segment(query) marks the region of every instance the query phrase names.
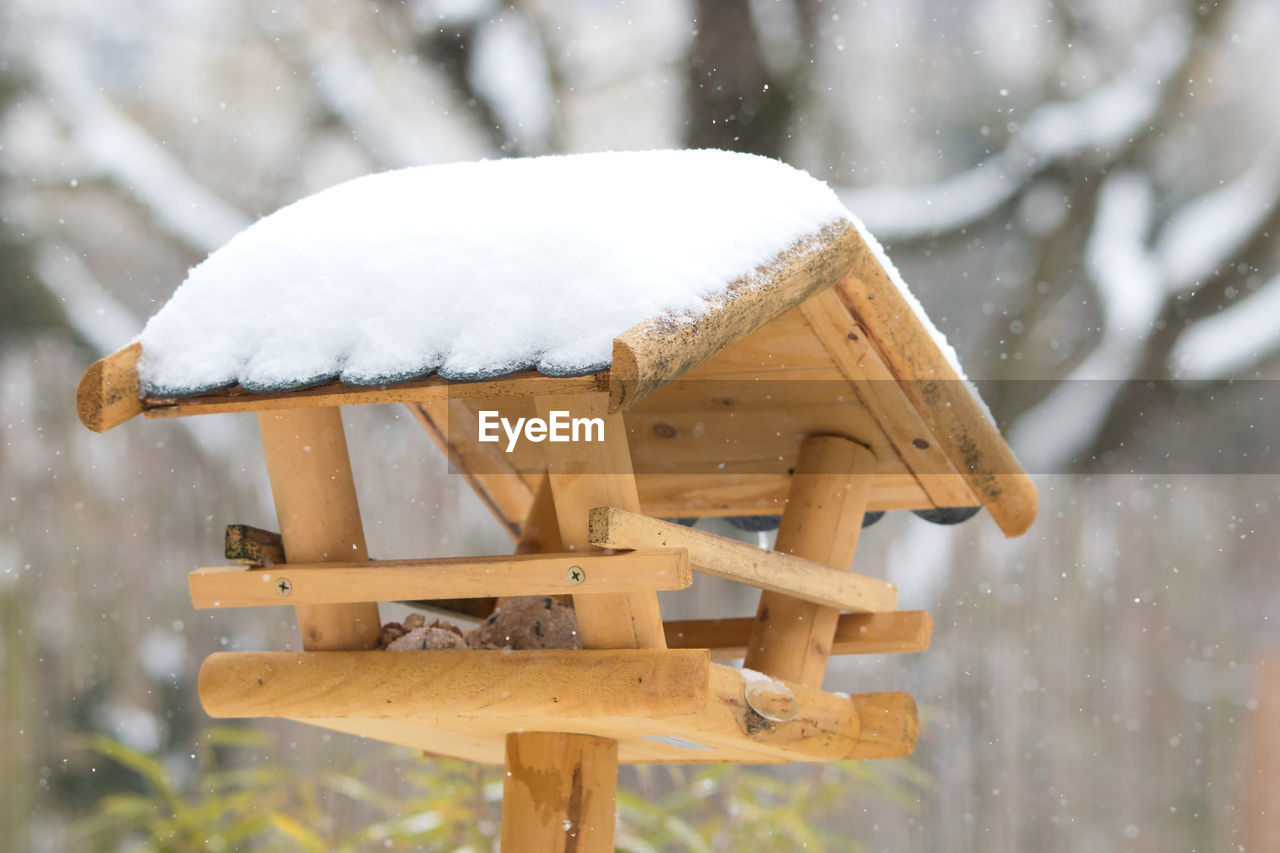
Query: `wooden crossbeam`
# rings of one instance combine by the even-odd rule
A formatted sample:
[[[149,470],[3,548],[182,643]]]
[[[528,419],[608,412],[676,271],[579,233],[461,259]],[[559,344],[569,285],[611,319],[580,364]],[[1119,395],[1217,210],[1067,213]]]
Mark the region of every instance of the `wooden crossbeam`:
[[[287,563],[282,536],[278,533],[242,524],[231,524],[226,526],[224,555],[227,559],[246,566],[260,567]],[[498,599],[492,597],[425,599],[405,599],[403,603],[478,620],[486,618],[493,612]]]
[[[704,702],[710,662],[705,652],[690,650],[674,652],[645,650],[569,651],[460,651],[335,653],[320,655],[291,652],[215,653],[203,662],[197,685],[204,709],[213,717],[266,716],[296,718],[360,716],[388,717],[459,716],[509,716],[553,719],[558,716],[609,716],[663,718],[697,713]]]
[[[282,717],[468,760],[502,762],[508,734],[561,731],[619,741],[619,761],[679,763],[823,761],[909,755],[915,745],[916,709],[910,695],[896,693],[856,695],[832,694],[789,681],[780,684],[795,697],[796,717],[788,722],[769,722],[754,711],[746,701],[747,680],[741,670],[709,662],[706,650],[457,651],[292,653],[288,652],[215,653],[203,663],[198,688],[206,710],[214,717]]]
[[[932,617],[926,611],[894,611],[879,613],[845,613],[840,616],[830,654],[835,655],[854,655],[922,652],[928,649],[933,627]],[[664,625],[669,648],[708,648],[714,660],[731,660],[744,658],[755,618],[720,619],[667,621]]]
[[[688,588],[692,578],[687,553],[678,549],[636,551],[623,554],[536,554],[493,557],[289,564],[251,570],[238,566],[201,568],[187,575],[193,604],[196,609],[229,607],[370,602],[409,599],[461,599],[481,597],[566,594],[587,595]]]
[[[613,507],[592,509],[590,520],[590,542],[595,546],[619,549],[636,549],[673,547],[687,550],[691,566],[694,570],[850,612],[879,612],[897,610],[897,587],[889,582],[832,568],[806,559],[766,550],[741,542]]]
[[[177,417],[224,412],[275,411],[291,409],[400,402],[409,403],[468,397],[498,398],[531,396],[548,393],[571,394],[604,391],[608,386],[607,372],[583,377],[549,377],[530,371],[486,381],[454,382],[435,376],[385,387],[350,386],[334,381],[313,388],[275,393],[258,393],[235,387],[184,398],[142,397],[136,368],[141,354],[141,345],[136,342],[92,364],[82,376],[77,392],[77,411],[83,425],[96,432],[104,432],[142,413],[149,417]]]
[[[491,398],[532,396],[544,394],[573,394],[594,392],[605,386],[608,374],[579,377],[548,377],[529,371],[493,380],[470,382],[452,382],[436,376],[386,387],[348,386],[336,381],[310,389],[273,393],[259,393],[233,389],[212,392],[206,395],[182,398],[144,398],[140,406],[147,417],[177,417],[225,412],[264,411],[317,407],[376,404],[473,397]]]

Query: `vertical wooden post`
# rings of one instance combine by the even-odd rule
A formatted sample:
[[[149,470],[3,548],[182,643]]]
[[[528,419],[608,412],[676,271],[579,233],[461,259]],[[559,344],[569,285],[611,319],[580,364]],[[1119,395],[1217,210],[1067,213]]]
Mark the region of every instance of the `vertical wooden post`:
[[[341,417],[338,407],[312,408],[259,412],[259,425],[285,553],[290,562],[365,561],[368,557]],[[376,603],[331,605],[300,605],[295,608],[304,650],[356,650],[376,647],[381,629]]]
[[[570,411],[573,417],[600,418],[603,423],[603,440],[545,444],[548,472],[562,544],[571,550],[596,550],[589,543],[589,511],[597,506],[612,506],[640,513],[640,506],[623,417],[608,412],[608,396],[604,393],[537,397],[538,416],[548,420],[552,411]],[[667,648],[656,591],[623,594],[599,594],[575,597],[580,635],[586,648]]]
[[[583,735],[531,732],[507,735],[506,743],[501,848],[508,853],[535,851],[550,853],[613,853],[617,772],[617,741],[610,739]]]
[[[527,851],[613,851],[618,747],[616,740],[568,733],[518,733],[507,735],[501,847],[505,853]],[[545,444],[552,508],[561,549],[596,550],[589,544],[588,513],[596,506],[615,506],[638,512],[640,508],[623,418],[608,412],[608,396],[601,394],[536,397],[538,416],[549,421],[552,411],[569,411],[573,417],[602,419],[604,440]],[[656,592],[604,594],[574,597],[580,635],[586,648],[666,648]]]
[[[801,447],[776,540],[775,550],[847,570],[851,567],[870,490],[875,456],[865,447],[849,439],[832,435],[808,438]],[[838,609],[806,602],[777,592],[765,591],[761,596],[756,619],[749,641],[744,667],[820,689],[839,617]]]

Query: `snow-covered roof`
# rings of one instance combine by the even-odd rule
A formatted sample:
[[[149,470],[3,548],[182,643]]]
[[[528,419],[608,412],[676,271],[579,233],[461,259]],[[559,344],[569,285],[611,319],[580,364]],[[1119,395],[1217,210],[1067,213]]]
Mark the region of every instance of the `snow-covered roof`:
[[[486,379],[532,369],[550,376],[586,375],[609,368],[613,338],[644,321],[675,323],[696,319],[762,265],[833,224],[858,223],[823,182],[774,159],[720,151],[696,150],[588,154],[427,166],[360,177],[300,200],[256,222],[198,265],[142,332],[138,374],[144,394],[156,397],[190,396],[237,384],[251,391],[282,392],[338,380],[350,385],[387,385],[436,374],[450,380]],[[905,294],[906,288],[872,238],[864,237]],[[953,353],[935,332],[940,347],[959,374]],[[909,294],[920,322],[933,328]]]
[[[881,248],[824,183],[775,160],[717,151],[660,151],[566,156],[421,167],[356,179],[290,205],[250,226],[196,267],[133,344],[93,364],[82,377],[76,403],[84,424],[101,432],[142,413],[163,416],[315,405],[406,402],[437,438],[444,435],[429,404],[453,397],[518,401],[544,394],[607,392],[609,410],[643,421],[665,405],[656,392],[681,376],[717,382],[746,379],[846,379],[857,393],[821,403],[805,397],[805,381],[764,399],[794,421],[788,429],[848,432],[873,446],[880,466],[874,501],[891,508],[985,505],[1010,535],[1023,531],[1035,515],[1035,491],[964,377],[953,352],[928,319]],[[672,512],[759,514],[761,504],[785,500],[793,436],[761,418],[733,418],[733,411],[698,397],[679,416],[714,419],[748,450],[740,462],[766,478],[748,490],[722,494],[684,481],[667,460],[674,453],[688,465],[715,464],[725,441],[699,441],[699,430],[641,429],[633,440],[636,471],[659,474],[641,505]],[[513,494],[501,517],[518,527],[532,495]],[[546,464],[536,453],[518,463],[539,476]],[[472,470],[473,486],[488,473]]]

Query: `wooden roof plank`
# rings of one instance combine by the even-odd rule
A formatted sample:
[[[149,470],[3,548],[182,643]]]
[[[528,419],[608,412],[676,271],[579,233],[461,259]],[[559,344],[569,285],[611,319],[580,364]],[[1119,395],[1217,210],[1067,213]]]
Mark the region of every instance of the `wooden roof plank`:
[[[873,343],[932,433],[941,441],[946,453],[1008,537],[1023,534],[1035,518],[1038,500],[1035,487],[994,424],[941,351],[896,284],[858,234],[854,235],[864,250],[855,253],[852,271],[836,281],[832,289],[870,336]]]
[[[139,385],[136,367],[141,353],[141,344],[136,342],[93,363],[83,374],[77,389],[77,413],[82,423],[92,431],[103,432],[121,424],[143,412],[143,404],[139,396]]]
[[[862,402],[872,413],[903,465],[914,475],[937,507],[974,506],[981,502],[961,476],[944,450],[942,443],[927,426],[899,383],[871,344],[867,332],[854,321],[848,310],[833,290],[826,290],[813,296],[799,307],[814,333],[822,342]]]
[[[841,221],[797,242],[768,263],[731,284],[715,309],[694,318],[655,318],[631,328],[615,339],[609,380],[611,410],[617,411],[628,407],[728,346],[803,302],[808,297],[846,275],[855,264],[857,252],[866,250],[851,223]]]

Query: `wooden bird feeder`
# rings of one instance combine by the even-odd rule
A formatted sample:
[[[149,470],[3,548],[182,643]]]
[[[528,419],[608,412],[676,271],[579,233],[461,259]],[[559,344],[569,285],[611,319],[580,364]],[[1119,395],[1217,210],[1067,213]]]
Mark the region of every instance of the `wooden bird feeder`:
[[[865,517],[881,511],[985,507],[1006,535],[1022,534],[1035,516],[1036,492],[1002,438],[857,226],[837,221],[762,263],[691,321],[653,317],[615,336],[609,368],[586,376],[545,376],[531,370],[470,383],[430,377],[371,388],[329,383],[272,394],[232,387],[181,398],[140,392],[137,343],[90,366],[79,385],[78,408],[85,426],[103,432],[139,414],[159,418],[256,411],[280,528],[279,535],[234,526],[227,531],[230,551],[252,565],[197,569],[189,578],[195,608],[293,605],[305,651],[212,653],[198,676],[202,704],[213,717],[279,717],[468,760],[505,764],[503,850],[612,850],[617,764],[829,761],[907,756],[916,744],[915,702],[905,693],[845,694],[822,690],[828,655],[924,651],[933,625],[927,613],[897,610],[897,588],[882,579],[849,572]],[[369,560],[339,410],[347,404],[405,404],[514,540],[514,554],[461,559]],[[572,595],[583,650],[378,652],[380,600],[430,600],[442,609],[483,617],[498,598],[529,595]],[[663,622],[656,591],[688,587],[692,569],[762,589],[755,617]],[[522,443],[511,452],[478,436],[481,409],[513,419],[564,411],[604,423],[601,441]],[[781,515],[772,552],[676,523],[669,519]],[[744,669],[715,661],[742,658]]]

